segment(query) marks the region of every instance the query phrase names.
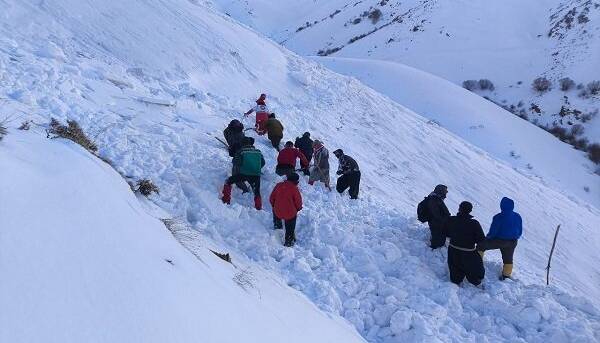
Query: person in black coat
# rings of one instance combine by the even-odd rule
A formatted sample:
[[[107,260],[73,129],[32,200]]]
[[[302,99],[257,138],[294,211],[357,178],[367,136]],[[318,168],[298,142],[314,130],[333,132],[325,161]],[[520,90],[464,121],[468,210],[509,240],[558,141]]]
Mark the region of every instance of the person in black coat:
[[[340,194],[349,188],[349,194],[351,199],[357,199],[358,197],[361,175],[357,162],[351,157],[344,154],[343,150],[337,148],[333,153],[338,159],[339,166],[336,174],[340,176],[337,180],[336,189]]]
[[[242,148],[245,137],[243,124],[238,120],[234,118],[223,132],[224,137],[228,145],[228,152],[230,157],[234,157]],[[241,189],[243,193],[249,192],[249,189],[245,182],[240,181],[236,183],[237,187]],[[238,174],[237,166],[233,165],[232,168],[232,175]]]
[[[445,245],[446,241],[446,236],[444,226],[447,220],[451,215],[444,202],[448,191],[446,186],[441,184],[436,186],[433,192],[427,197],[428,223],[431,234],[430,246],[433,250],[439,248]]]
[[[448,251],[448,266],[450,274],[450,280],[456,284],[460,284],[465,277],[473,285],[479,285],[485,276],[485,271],[482,258],[476,249],[476,245],[479,244],[485,240],[485,236],[479,222],[470,215],[473,207],[470,202],[465,201],[460,204],[458,214],[449,218],[446,223],[446,229],[447,235],[450,240]]]
[[[305,132],[302,136],[303,137],[297,137],[294,144],[294,147],[298,148],[304,155],[307,159],[310,165],[313,155],[313,141],[310,137],[310,133],[309,132]]]

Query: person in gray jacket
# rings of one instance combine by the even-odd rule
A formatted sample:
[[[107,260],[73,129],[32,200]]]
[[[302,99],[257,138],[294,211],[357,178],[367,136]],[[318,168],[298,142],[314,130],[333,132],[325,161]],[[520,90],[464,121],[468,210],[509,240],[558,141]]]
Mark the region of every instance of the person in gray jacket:
[[[314,164],[312,170],[310,171],[309,184],[313,185],[315,181],[319,181],[324,183],[327,189],[331,191],[330,184],[329,167],[329,153],[321,141],[315,140],[313,143],[313,162]]]

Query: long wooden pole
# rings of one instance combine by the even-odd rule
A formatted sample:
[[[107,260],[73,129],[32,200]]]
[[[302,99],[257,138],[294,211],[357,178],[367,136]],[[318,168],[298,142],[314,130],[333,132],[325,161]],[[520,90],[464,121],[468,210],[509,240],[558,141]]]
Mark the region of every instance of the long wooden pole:
[[[551,261],[555,247],[557,239],[557,238],[561,225],[559,224],[556,229],[552,245],[549,257],[548,262],[546,269],[546,282],[548,286],[549,284],[549,276],[551,264]]]

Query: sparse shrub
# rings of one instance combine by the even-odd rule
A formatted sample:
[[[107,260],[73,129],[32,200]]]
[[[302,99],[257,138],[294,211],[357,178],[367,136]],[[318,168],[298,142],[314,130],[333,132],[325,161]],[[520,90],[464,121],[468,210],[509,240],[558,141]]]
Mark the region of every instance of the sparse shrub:
[[[480,89],[482,90],[486,90],[493,91],[495,88],[494,84],[489,80],[487,79],[480,79],[478,83]]]
[[[29,121],[25,121],[18,127],[19,130],[23,130],[26,131],[30,129],[30,123]]]
[[[158,194],[159,194],[159,189],[151,180],[147,179],[142,179],[137,182],[136,187],[136,191],[147,197],[148,197],[154,192]]]
[[[556,124],[546,130],[552,134],[559,139],[564,142],[568,142],[569,140],[569,136],[570,136],[567,130],[563,127],[559,126]]]
[[[362,19],[359,17],[355,18],[352,22],[352,24],[353,24],[355,25],[360,23]]]
[[[73,120],[67,120],[67,126],[60,124],[56,119],[52,118],[49,126],[48,135],[52,134],[58,137],[68,139],[78,144],[95,155],[98,149],[96,144],[90,139],[87,136],[77,122]]]
[[[593,81],[587,84],[587,90],[590,94],[595,95],[599,95],[600,93],[600,80],[595,80],[597,81]]]
[[[463,88],[464,88],[470,91],[473,91],[479,88],[479,82],[476,80],[464,80],[462,84]]]
[[[571,134],[576,137],[577,137],[581,136],[584,132],[585,131],[584,127],[580,124],[576,124],[571,127]]]
[[[533,103],[531,103],[530,107],[530,111],[540,114],[541,113],[541,109],[537,104]]]
[[[552,89],[552,82],[545,77],[537,77],[532,83],[532,88],[536,91],[540,93],[544,93]]]
[[[575,139],[572,141],[572,145],[577,149],[582,151],[586,151],[588,147],[589,141],[585,138],[577,138],[579,139]]]
[[[588,145],[588,146],[587,150],[589,159],[593,161],[594,163],[599,164],[600,164],[600,144],[596,143],[595,143]]]
[[[5,136],[6,136],[8,132],[7,133],[7,128],[3,126],[0,123],[0,141],[2,141],[4,137]]]
[[[368,15],[368,18],[371,19],[372,24],[376,24],[380,19],[382,15],[382,14],[381,10],[377,9],[373,9]]]
[[[559,80],[560,90],[565,92],[570,90],[576,86],[575,82],[571,79],[567,77]]]

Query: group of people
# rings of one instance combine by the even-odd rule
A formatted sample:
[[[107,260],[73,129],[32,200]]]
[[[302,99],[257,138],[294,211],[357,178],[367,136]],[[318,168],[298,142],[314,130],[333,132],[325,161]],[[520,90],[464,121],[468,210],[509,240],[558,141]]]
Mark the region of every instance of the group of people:
[[[474,285],[479,285],[485,276],[483,257],[485,250],[499,249],[502,255],[503,265],[500,279],[511,278],[514,252],[522,232],[522,221],[520,215],[514,211],[514,201],[508,198],[503,198],[500,203],[501,212],[494,216],[488,234],[484,235],[481,225],[471,214],[474,205],[464,200],[460,205],[457,214],[452,217],[444,202],[449,189],[444,185],[437,185],[431,194],[424,198],[417,207],[417,217],[422,222],[427,222],[431,233],[430,248],[437,249],[445,246],[448,238],[448,264],[451,281],[459,285],[465,278]],[[274,229],[282,229],[285,223],[285,246],[293,246],[295,241],[295,229],[298,212],[302,209],[302,196],[297,186],[300,180],[298,170],[309,176],[308,184],[312,185],[316,182],[322,182],[330,191],[329,160],[329,153],[321,140],[311,140],[310,133],[306,132],[294,141],[285,141],[284,148],[279,147],[283,138],[284,126],[268,108],[265,94],[261,94],[256,102],[256,106],[243,114],[247,116],[254,112],[256,117],[254,130],[261,136],[266,134],[272,145],[278,152],[275,173],[287,178],[275,186],[269,198],[273,211]],[[246,181],[250,184],[254,197],[255,209],[262,210],[262,200],[260,192],[261,170],[266,165],[262,152],[254,147],[254,138],[245,136],[243,124],[238,120],[233,119],[223,133],[229,148],[229,153],[233,160],[232,175],[227,179],[223,188],[222,202],[230,204],[233,183],[245,193],[249,191]],[[338,159],[338,165],[336,189],[341,195],[347,188],[351,199],[358,199],[361,173],[357,162],[338,148],[333,153]],[[301,169],[295,169],[299,159]]]
[[[321,140],[312,140],[309,132],[305,132],[301,137],[297,137],[295,142],[287,141],[282,149],[280,145],[283,138],[284,127],[276,117],[275,113],[270,113],[266,103],[266,95],[262,93],[256,102],[256,106],[245,113],[245,117],[254,112],[256,117],[254,131],[261,136],[266,134],[272,145],[278,152],[275,174],[286,177],[285,181],[278,183],[273,190],[269,198],[273,211],[274,229],[282,229],[285,221],[285,238],[284,245],[290,247],[294,245],[296,220],[298,212],[302,209],[302,197],[297,186],[300,180],[299,171],[308,177],[308,185],[314,185],[316,181],[323,183],[326,189],[331,191],[330,177],[329,153]],[[245,135],[245,130],[243,123],[234,118],[223,132],[228,148],[229,155],[233,158],[231,175],[225,182],[222,193],[222,201],[230,205],[233,184],[246,193],[252,190],[254,197],[254,205],[257,210],[262,210],[262,197],[260,192],[261,180],[261,171],[266,163],[261,151],[254,146],[255,139]],[[336,173],[339,177],[336,184],[336,190],[341,194],[348,190],[351,199],[358,199],[361,175],[358,163],[341,149],[337,149],[332,153],[338,158],[339,166]],[[300,169],[296,169],[298,159],[300,163]],[[246,183],[250,185],[249,189]]]
[[[447,185],[437,185],[431,194],[424,198],[417,207],[417,214],[419,221],[428,223],[431,234],[430,246],[433,250],[445,246],[447,238],[449,238],[447,262],[450,274],[450,280],[456,284],[460,284],[465,278],[473,285],[479,285],[485,276],[485,269],[483,263],[484,251],[499,249],[502,255],[503,265],[500,280],[511,278],[513,266],[513,257],[518,240],[522,234],[522,218],[514,209],[514,201],[506,196],[500,200],[500,212],[493,217],[489,232],[485,236],[480,224],[471,214],[473,207],[472,203],[465,201],[461,202],[456,215],[452,217],[444,202],[448,192]]]

